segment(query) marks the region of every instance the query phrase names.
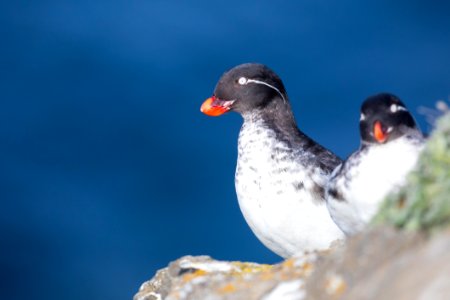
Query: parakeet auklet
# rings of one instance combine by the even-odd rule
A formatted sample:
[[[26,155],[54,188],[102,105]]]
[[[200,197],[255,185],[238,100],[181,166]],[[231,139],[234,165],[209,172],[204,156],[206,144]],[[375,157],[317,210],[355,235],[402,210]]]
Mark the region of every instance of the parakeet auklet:
[[[333,219],[346,235],[352,235],[362,230],[378,210],[380,204],[389,192],[399,188],[405,183],[406,176],[414,167],[424,143],[424,138],[414,119],[400,99],[391,94],[383,93],[369,97],[361,106],[360,127],[361,144],[359,149],[355,152],[341,165],[335,169],[327,187],[327,205]]]
[[[261,64],[249,63],[235,67],[222,75],[215,89],[213,96],[205,101],[201,107],[202,112],[211,116],[218,116],[229,111],[234,111],[242,115],[244,122],[239,134],[237,167],[235,175],[235,185],[240,208],[247,222],[260,241],[274,252],[285,258],[307,251],[328,248],[332,242],[345,236],[331,218],[327,209],[325,199],[325,188],[328,178],[332,171],[341,161],[338,157],[308,137],[298,129],[281,79],[272,70]]]

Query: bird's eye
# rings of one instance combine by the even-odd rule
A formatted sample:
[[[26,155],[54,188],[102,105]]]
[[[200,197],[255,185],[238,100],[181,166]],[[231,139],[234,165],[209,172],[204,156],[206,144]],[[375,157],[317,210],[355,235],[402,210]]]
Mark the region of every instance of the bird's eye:
[[[244,77],[240,77],[237,82],[241,85],[243,85],[247,84],[248,80],[248,79]]]
[[[362,112],[360,116],[360,121],[361,121],[365,120],[365,116]]]
[[[392,104],[390,107],[390,111],[393,113],[395,113],[402,110],[405,111],[406,111],[406,108],[402,106],[396,104]]]

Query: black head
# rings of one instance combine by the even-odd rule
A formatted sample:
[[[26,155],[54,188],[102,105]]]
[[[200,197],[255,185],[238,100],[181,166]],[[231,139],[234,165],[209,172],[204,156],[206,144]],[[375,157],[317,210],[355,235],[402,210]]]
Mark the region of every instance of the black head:
[[[235,67],[223,74],[216,86],[213,97],[206,100],[202,106],[201,111],[209,115],[217,116],[231,110],[240,113],[246,113],[256,109],[263,109],[269,104],[275,101],[287,104],[287,95],[283,84],[280,78],[271,70],[265,65],[253,63],[247,63]]]
[[[370,97],[365,100],[361,106],[360,129],[361,141],[366,144],[382,144],[396,139],[407,134],[415,132],[420,132],[413,117],[399,98],[391,94],[386,93],[382,93]]]

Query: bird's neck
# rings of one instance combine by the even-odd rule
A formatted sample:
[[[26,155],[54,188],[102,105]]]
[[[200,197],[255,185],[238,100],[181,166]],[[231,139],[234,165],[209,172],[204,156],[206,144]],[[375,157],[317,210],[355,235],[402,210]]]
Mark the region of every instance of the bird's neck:
[[[298,128],[293,114],[290,105],[288,101],[280,98],[275,101],[271,101],[265,106],[242,114],[245,123],[259,124],[265,127],[267,127],[273,130],[282,136],[281,138],[292,137],[299,137],[303,135]]]

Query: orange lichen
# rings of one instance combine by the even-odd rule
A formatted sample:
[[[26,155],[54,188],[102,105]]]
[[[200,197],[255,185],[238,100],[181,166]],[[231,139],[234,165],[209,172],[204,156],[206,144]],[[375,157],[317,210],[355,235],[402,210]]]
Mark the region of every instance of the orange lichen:
[[[218,289],[219,293],[225,294],[227,293],[231,293],[235,291],[236,291],[236,287],[231,283],[229,283],[225,285]]]
[[[314,269],[314,265],[310,263],[305,263],[302,267],[303,270],[306,276],[309,276],[312,272]]]
[[[272,265],[264,264],[244,263],[240,262],[234,262],[231,264],[238,268],[239,271],[235,272],[233,272],[233,274],[238,273],[242,273],[246,274],[251,273],[265,272],[270,270],[272,269]]]
[[[343,278],[339,275],[334,274],[330,276],[329,275],[325,284],[325,289],[326,291],[329,295],[338,296],[345,292],[347,285]]]
[[[184,282],[188,282],[195,278],[206,275],[207,273],[206,271],[198,269],[198,270],[194,271],[196,272],[185,274],[183,275],[182,279]]]
[[[295,261],[294,259],[289,259],[285,260],[282,264],[282,267],[285,268],[290,268],[294,267]]]

